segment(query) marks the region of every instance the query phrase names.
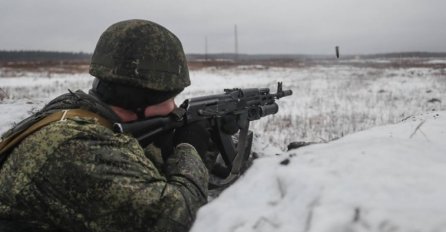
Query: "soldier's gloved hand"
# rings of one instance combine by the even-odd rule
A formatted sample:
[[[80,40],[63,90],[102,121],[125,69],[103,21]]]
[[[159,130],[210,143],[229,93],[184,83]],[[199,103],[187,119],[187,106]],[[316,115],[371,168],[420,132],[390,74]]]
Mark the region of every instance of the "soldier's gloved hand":
[[[163,160],[166,161],[169,156],[173,153],[173,129],[172,131],[168,131],[160,134],[158,135],[157,136],[153,142],[156,147],[160,148]]]
[[[173,142],[175,146],[181,143],[187,143],[192,145],[197,151],[202,158],[203,158],[207,151],[210,145],[210,135],[203,122],[195,122],[182,127],[176,129],[174,135]]]
[[[238,125],[237,116],[235,115],[225,115],[221,120],[221,130],[225,133],[229,135],[232,135],[236,133],[240,129]]]

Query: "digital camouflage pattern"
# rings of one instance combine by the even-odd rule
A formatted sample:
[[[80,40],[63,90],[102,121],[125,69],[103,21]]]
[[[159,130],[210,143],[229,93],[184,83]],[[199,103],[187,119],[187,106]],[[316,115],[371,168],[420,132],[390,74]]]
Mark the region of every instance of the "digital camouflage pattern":
[[[177,37],[165,28],[153,22],[142,20],[129,20],[116,23],[108,28],[101,36],[97,44],[91,61],[90,70],[90,74],[100,79],[107,80],[115,83],[161,91],[181,90],[190,85],[190,82],[186,58],[181,43]]]
[[[95,120],[88,118],[76,118],[52,123],[31,135],[15,148],[0,170],[0,219],[21,220],[30,223],[34,222],[37,226],[46,231],[187,231],[192,223],[199,207],[206,203],[207,194],[208,172],[196,151],[190,144],[180,144],[164,164],[156,147],[150,147],[144,152],[135,138],[122,134],[115,134],[109,129],[97,124]]]

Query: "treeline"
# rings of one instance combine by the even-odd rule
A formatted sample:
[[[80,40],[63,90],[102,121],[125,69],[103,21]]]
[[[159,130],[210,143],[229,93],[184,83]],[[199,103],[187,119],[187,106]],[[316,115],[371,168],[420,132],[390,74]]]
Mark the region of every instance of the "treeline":
[[[0,50],[0,63],[21,61],[28,62],[66,61],[81,61],[88,62],[93,54],[80,52],[65,52],[43,51],[4,51]],[[188,61],[207,60],[222,60],[245,61],[280,60],[305,60],[309,59],[314,60],[333,59],[335,55],[313,55],[291,54],[245,54],[223,53],[216,53],[212,54],[187,54]],[[400,53],[365,54],[351,55],[343,55],[341,52],[341,58],[347,59],[356,58],[370,59],[379,58],[406,58],[415,57],[428,58],[437,57],[446,58],[446,52],[440,52],[436,53],[430,52],[402,52]]]
[[[322,59],[330,57],[326,55],[315,55],[293,54],[246,54],[224,53],[202,54],[193,53],[191,54],[187,54],[188,61],[205,60],[227,60],[250,61],[254,61],[277,60],[291,60],[312,59]]]
[[[374,54],[360,55],[360,57],[365,58],[409,58],[413,57],[422,58],[444,58],[446,57],[446,53],[444,52],[401,52],[399,53],[392,53]]]
[[[276,60],[315,60],[334,59],[336,54],[328,55],[319,55],[297,54],[245,54],[223,53],[215,53],[213,54],[188,54],[187,56],[189,61],[200,60],[230,60],[249,61]],[[349,54],[345,55],[341,53],[341,58],[348,59],[363,58],[361,59],[396,58],[446,58],[446,52],[398,52],[400,53],[395,52],[395,53],[366,54]]]
[[[76,53],[72,52],[64,52],[42,51],[0,51],[0,61],[4,62],[15,61],[57,61],[86,60],[90,60],[91,54],[80,52]]]

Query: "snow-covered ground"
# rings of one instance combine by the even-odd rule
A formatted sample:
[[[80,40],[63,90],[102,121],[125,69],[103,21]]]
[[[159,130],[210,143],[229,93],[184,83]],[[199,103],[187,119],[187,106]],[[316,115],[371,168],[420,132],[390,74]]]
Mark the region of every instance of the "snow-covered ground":
[[[258,159],[242,178],[213,201],[201,209],[192,231],[197,232],[211,231],[220,232],[278,231],[289,232],[328,232],[397,231],[403,232],[412,231],[446,231],[446,111],[411,117],[398,124],[379,127],[353,134],[329,143],[309,146]],[[256,144],[255,151],[268,153],[261,144]]]
[[[209,68],[191,72],[192,84],[177,99],[178,104],[187,98],[203,95],[222,93],[224,88],[270,88],[275,92],[277,81],[282,81],[285,89],[293,90],[293,95],[279,100],[280,110],[278,114],[253,122],[251,128],[256,133],[253,149],[259,157],[245,175],[213,201],[201,209],[192,232],[213,231],[335,231],[446,231],[446,188],[443,183],[446,178],[446,71],[442,68],[380,68],[339,65],[289,68],[240,67],[231,69]],[[48,100],[70,89],[89,89],[92,79],[88,74],[68,75],[55,74],[50,76],[31,73],[26,73],[20,77],[0,77],[0,86],[10,97],[0,102],[0,133],[4,132],[12,125],[43,106]],[[286,145],[293,141],[304,141],[320,143],[295,150],[286,151]]]
[[[285,149],[287,144],[294,141],[322,142],[331,140],[378,125],[398,122],[409,116],[433,110],[446,110],[446,69],[414,68],[387,69],[368,67],[355,67],[347,65],[338,66],[316,66],[296,68],[264,68],[244,66],[233,69],[209,68],[191,72],[192,85],[177,97],[177,103],[181,103],[186,98],[212,94],[223,93],[223,88],[271,88],[274,93],[278,81],[282,81],[285,89],[292,89],[294,95],[278,100],[280,108],[278,114],[261,119],[252,123],[251,129],[276,146]],[[68,75],[54,74],[50,76],[46,75],[30,73],[23,73],[23,77],[0,77],[0,87],[12,98],[0,103],[0,109],[4,107],[11,109],[25,109],[14,118],[4,115],[0,115],[0,133],[14,121],[22,119],[28,110],[40,108],[47,100],[67,91],[79,89],[88,90],[91,85],[92,79],[88,74]],[[22,104],[24,108],[15,106]]]

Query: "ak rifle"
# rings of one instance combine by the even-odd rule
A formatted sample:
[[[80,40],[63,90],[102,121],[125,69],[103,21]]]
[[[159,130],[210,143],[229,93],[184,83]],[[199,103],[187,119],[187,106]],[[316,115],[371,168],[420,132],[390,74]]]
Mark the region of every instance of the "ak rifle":
[[[214,181],[214,186],[224,186],[234,181],[240,174],[245,163],[248,159],[251,152],[252,134],[249,134],[249,123],[260,118],[278,113],[279,107],[275,100],[292,95],[292,90],[282,90],[282,83],[278,82],[276,93],[271,93],[269,88],[225,89],[223,94],[204,96],[192,98],[185,100],[175,112],[174,114],[163,117],[155,117],[140,121],[129,123],[115,123],[113,127],[114,131],[120,133],[128,133],[134,136],[139,142],[144,147],[153,141],[156,136],[164,132],[170,131],[188,124],[200,121],[205,121],[213,142],[218,149],[227,171],[225,176],[219,176],[218,181]],[[235,131],[233,125],[228,129],[226,124],[229,121],[235,122]],[[234,136],[238,132],[238,141],[234,141]]]

